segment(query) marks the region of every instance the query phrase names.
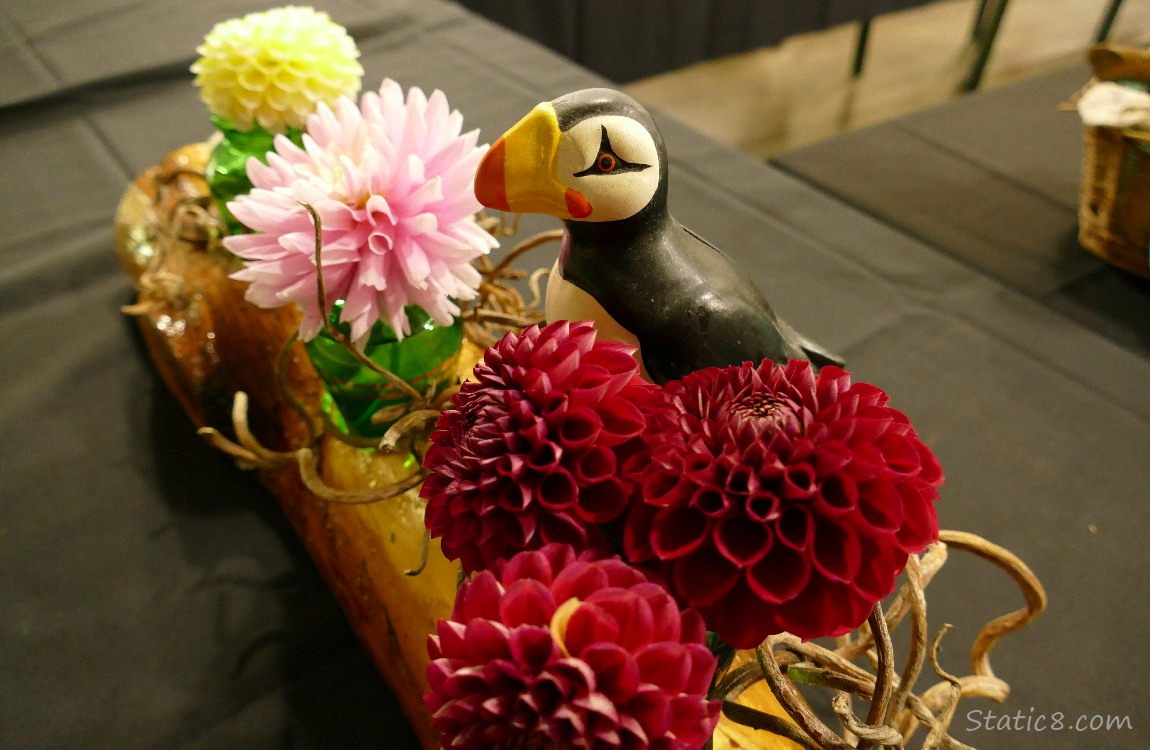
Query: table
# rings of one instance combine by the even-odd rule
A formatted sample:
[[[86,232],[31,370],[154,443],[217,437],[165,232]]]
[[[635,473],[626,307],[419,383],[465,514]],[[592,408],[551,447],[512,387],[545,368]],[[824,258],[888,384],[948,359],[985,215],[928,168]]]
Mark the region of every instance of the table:
[[[207,118],[186,69],[210,24],[266,4],[101,1],[87,4],[17,0],[0,14],[0,163],[6,165],[0,203],[0,384],[0,700],[0,746],[19,748],[416,748],[415,738],[269,494],[200,441],[148,362],[132,323],[118,312],[133,296],[112,252],[112,215],[129,180],[173,148],[208,136]],[[937,452],[949,476],[938,509],[943,527],[974,531],[1018,553],[1045,582],[1052,602],[1037,625],[1003,642],[994,654],[996,670],[1015,687],[1005,707],[966,702],[960,710],[1130,716],[1134,730],[1075,734],[970,730],[964,712],[954,724],[960,738],[981,748],[1130,747],[1150,724],[1150,711],[1137,691],[1150,677],[1140,638],[1147,628],[1146,587],[1150,425],[1150,363],[1138,336],[1116,337],[1008,279],[948,253],[928,236],[900,228],[879,205],[861,206],[776,166],[762,165],[661,116],[672,161],[671,210],[734,257],[795,327],[845,355],[857,378],[882,385]],[[448,3],[425,0],[326,0],[317,4],[357,35],[369,86],[386,76],[427,89],[438,87],[490,141],[536,103],[601,79]],[[980,623],[1022,603],[1006,578],[956,553],[928,592],[931,628],[953,622],[942,663],[965,674],[964,654]],[[974,215],[989,245],[1008,235],[1017,214]],[[1078,163],[1077,145],[1069,143],[1043,154],[1053,165]],[[1069,210],[1050,217],[1050,238],[1069,237],[1074,223]],[[1060,244],[1058,256],[1073,267],[1093,261]],[[1130,332],[1146,320],[1137,309],[1122,323]],[[552,225],[530,219],[523,233]],[[885,177],[860,178],[879,190]]]

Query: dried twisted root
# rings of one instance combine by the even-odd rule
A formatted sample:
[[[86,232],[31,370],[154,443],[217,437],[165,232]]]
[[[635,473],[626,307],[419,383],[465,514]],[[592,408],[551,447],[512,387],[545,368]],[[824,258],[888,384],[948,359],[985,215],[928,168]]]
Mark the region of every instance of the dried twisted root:
[[[529,251],[561,239],[564,230],[558,229],[537,234],[520,242],[497,264],[492,264],[487,256],[480,257],[474,264],[483,276],[476,301],[463,305],[461,316],[467,338],[484,349],[490,347],[507,331],[520,330],[543,319],[541,283],[550,273],[549,269],[539,268],[529,275],[511,265]],[[481,218],[481,224],[497,237],[513,234],[518,230],[518,214],[508,226],[503,219]],[[511,282],[526,278],[532,299],[527,302]]]
[[[166,249],[176,242],[212,246],[219,238],[221,229],[218,219],[206,208],[205,197],[181,191],[178,181],[181,176],[203,177],[201,172],[185,168],[160,170],[152,176],[150,190],[154,197],[152,206],[159,209],[165,200],[175,196],[163,217],[148,224],[147,228],[153,251],[134,283],[138,293],[138,302],[120,307],[122,313],[131,316],[146,316],[159,305],[176,310],[195,312],[190,307],[191,295],[182,276],[163,269]]]
[[[829,750],[878,747],[908,747],[920,726],[928,730],[921,746],[925,750],[962,750],[969,747],[947,733],[960,699],[982,697],[1001,702],[1007,697],[1010,687],[993,673],[988,655],[1002,637],[1024,627],[1046,608],[1046,595],[1040,582],[1019,558],[1003,548],[971,533],[943,530],[939,541],[920,557],[910,556],[906,570],[906,579],[886,615],[877,604],[866,624],[851,638],[842,638],[834,651],[785,633],[771,637],[756,650],[756,660],[730,671],[719,681],[714,694],[723,701],[723,711],[731,720],[793,740],[802,747]],[[945,562],[949,547],[969,551],[1005,570],[1021,588],[1027,606],[988,622],[979,633],[971,650],[972,675],[956,678],[942,669],[937,660],[938,645],[950,626],[944,626],[928,646],[924,589]],[[765,680],[793,721],[793,725],[732,702],[759,679]],[[793,682],[818,685],[835,691],[832,706],[842,725],[842,733],[830,729],[812,712],[795,689]],[[890,634],[909,613],[911,617],[910,652],[900,675],[895,676]],[[941,681],[917,695],[914,686],[927,660]],[[865,722],[859,719],[851,709],[852,696],[871,703]],[[852,661],[865,655],[874,673]]]

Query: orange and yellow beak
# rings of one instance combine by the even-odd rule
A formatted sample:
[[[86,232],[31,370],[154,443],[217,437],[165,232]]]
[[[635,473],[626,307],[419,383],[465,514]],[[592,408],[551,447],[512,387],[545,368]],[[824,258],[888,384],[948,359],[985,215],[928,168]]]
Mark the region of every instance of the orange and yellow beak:
[[[479,165],[475,179],[475,195],[480,203],[489,208],[506,212],[547,214],[562,219],[583,219],[590,215],[593,207],[581,193],[562,184],[556,177],[559,145],[561,134],[554,108],[549,102],[537,106],[493,144]]]

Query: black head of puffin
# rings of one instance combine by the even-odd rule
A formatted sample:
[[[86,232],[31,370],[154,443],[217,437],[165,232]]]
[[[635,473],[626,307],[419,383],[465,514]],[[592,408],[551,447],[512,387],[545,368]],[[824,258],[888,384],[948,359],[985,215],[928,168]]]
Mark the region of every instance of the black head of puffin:
[[[567,221],[606,222],[627,219],[647,209],[665,210],[667,161],[661,134],[649,113],[630,96],[610,89],[585,89],[539,105],[495,142],[478,168],[475,183],[476,197],[486,207],[509,212],[549,214]]]

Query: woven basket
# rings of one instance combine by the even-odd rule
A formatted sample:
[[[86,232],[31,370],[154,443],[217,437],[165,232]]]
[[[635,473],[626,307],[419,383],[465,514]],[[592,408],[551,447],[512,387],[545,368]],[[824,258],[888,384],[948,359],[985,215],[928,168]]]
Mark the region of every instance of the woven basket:
[[[1087,126],[1084,130],[1084,161],[1079,210],[1079,242],[1088,250],[1108,262],[1127,271],[1150,278],[1150,131]],[[1097,80],[1150,82],[1150,50],[1116,45],[1098,45],[1091,50],[1089,57]]]

